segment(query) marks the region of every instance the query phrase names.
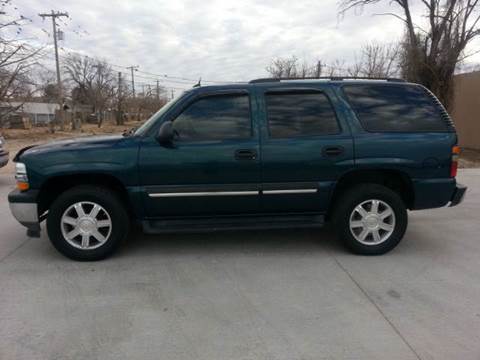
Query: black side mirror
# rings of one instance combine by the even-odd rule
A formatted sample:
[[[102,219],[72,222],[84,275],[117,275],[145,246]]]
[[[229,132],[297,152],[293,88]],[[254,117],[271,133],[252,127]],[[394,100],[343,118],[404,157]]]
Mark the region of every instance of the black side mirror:
[[[161,126],[158,131],[156,138],[159,143],[164,146],[173,146],[173,142],[175,137],[175,131],[173,128],[173,123],[170,121],[165,121]]]

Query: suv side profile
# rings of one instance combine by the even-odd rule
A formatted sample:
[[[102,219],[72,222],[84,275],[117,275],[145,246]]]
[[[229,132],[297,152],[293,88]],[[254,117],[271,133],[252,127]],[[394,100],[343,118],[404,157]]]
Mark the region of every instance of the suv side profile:
[[[340,238],[354,253],[372,255],[382,254],[394,248],[403,237],[407,227],[407,211],[458,205],[463,199],[467,187],[456,183],[458,149],[456,132],[450,117],[436,97],[422,86],[397,80],[368,80],[332,78],[311,80],[258,79],[245,84],[199,87],[187,91],[161,109],[139,128],[118,136],[103,136],[61,141],[22,149],[15,157],[18,189],[9,194],[10,210],[31,236],[39,236],[41,221],[46,219],[48,235],[55,248],[68,257],[78,260],[100,260],[110,255],[127,236],[132,220],[141,224],[145,232],[152,233],[250,228],[281,228],[319,226],[332,221]]]

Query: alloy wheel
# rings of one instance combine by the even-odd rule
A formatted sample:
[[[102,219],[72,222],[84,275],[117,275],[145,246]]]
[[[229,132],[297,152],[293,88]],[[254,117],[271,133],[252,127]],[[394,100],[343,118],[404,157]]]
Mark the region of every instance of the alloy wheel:
[[[76,248],[84,250],[90,250],[95,249],[105,244],[110,236],[112,229],[112,223],[109,213],[101,206],[93,202],[87,202],[78,202],[68,207],[61,217],[61,227],[62,235],[68,243]]]

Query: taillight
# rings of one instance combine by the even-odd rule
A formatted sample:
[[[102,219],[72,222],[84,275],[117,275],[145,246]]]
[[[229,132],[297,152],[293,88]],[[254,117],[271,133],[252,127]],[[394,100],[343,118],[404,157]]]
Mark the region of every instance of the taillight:
[[[458,168],[458,163],[459,157],[461,150],[459,146],[453,146],[452,149],[452,155],[451,166],[450,175],[452,178],[457,176]]]

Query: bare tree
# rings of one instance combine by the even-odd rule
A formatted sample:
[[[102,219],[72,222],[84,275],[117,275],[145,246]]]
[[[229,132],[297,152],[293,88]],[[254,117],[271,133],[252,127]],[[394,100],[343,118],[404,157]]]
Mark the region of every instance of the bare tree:
[[[295,78],[318,77],[322,76],[323,67],[322,63],[319,59],[314,65],[309,65],[305,60],[300,63],[299,59],[295,55],[283,58],[277,58],[271,61],[271,63],[266,67],[266,71],[274,78]]]
[[[362,76],[376,78],[374,77],[383,78],[393,77],[398,75],[399,67],[398,61],[399,61],[399,45],[386,45],[375,43],[371,43],[366,45],[362,48],[361,69],[360,73]]]
[[[348,76],[349,72],[349,68],[345,66],[345,60],[336,59],[333,63],[329,65],[325,64],[326,74],[331,77],[335,77]]]
[[[355,57],[355,60],[352,65],[346,67],[339,64],[333,66],[334,69],[341,69],[340,73],[346,73],[350,76],[355,77],[378,78],[389,78],[399,76],[399,69],[400,53],[398,44],[391,44],[389,45],[373,42],[363,46],[361,50],[360,57]]]
[[[137,120],[141,120],[141,114],[143,118],[144,117],[148,117],[160,109],[164,105],[167,103],[166,93],[166,89],[162,87],[159,88],[159,93],[151,87],[147,85],[142,92],[138,93],[135,98],[131,97],[127,98],[127,105],[130,109],[134,109],[137,114]]]
[[[57,88],[55,73],[47,68],[40,68],[36,71],[34,80],[36,84],[36,93],[44,102],[53,103],[58,103],[58,86]]]
[[[111,68],[106,62],[88,57],[76,55],[72,55],[65,60],[65,70],[69,80],[74,84],[74,89],[72,92],[72,98],[85,103],[92,107],[92,112],[96,114],[98,119],[98,126],[101,127],[104,117],[104,113],[108,106],[112,104],[112,101],[116,93],[115,86],[115,78],[114,73]]]
[[[296,56],[292,56],[288,58],[277,58],[272,60],[271,64],[266,67],[267,72],[274,78],[285,78],[296,77],[297,75],[298,58]]]
[[[448,109],[451,105],[453,90],[453,76],[457,65],[470,55],[465,53],[466,46],[480,34],[480,0],[422,0],[423,14],[427,20],[427,26],[423,27],[413,22],[410,1],[406,0],[388,0],[392,5],[396,5],[401,13],[390,13],[386,14],[398,18],[405,24],[406,34],[403,46],[402,58],[400,63],[404,77],[410,81],[421,83],[433,91],[441,100]],[[382,2],[387,2],[387,0],[340,0],[340,12],[343,14],[350,9]]]
[[[299,78],[328,76],[333,77],[355,77],[384,78],[398,76],[399,72],[399,46],[394,44],[386,45],[373,42],[362,47],[360,57],[355,60],[353,64],[347,65],[345,60],[336,59],[330,65],[319,60],[314,64],[309,64],[305,61],[300,63],[297,57],[293,56],[285,58],[280,58],[274,59],[266,69],[272,77],[277,78],[281,77],[286,78],[290,78],[294,77]]]
[[[9,0],[0,0],[0,27],[0,100],[2,111],[0,111],[0,121],[22,106],[20,105],[12,106],[10,102],[23,102],[29,98],[33,91],[33,83],[31,79],[31,71],[33,66],[37,64],[38,56],[40,50],[32,48],[24,43],[18,37],[21,33],[22,26],[29,22],[24,16],[13,17],[3,11],[10,2]],[[16,34],[12,37],[10,34],[12,33]]]

